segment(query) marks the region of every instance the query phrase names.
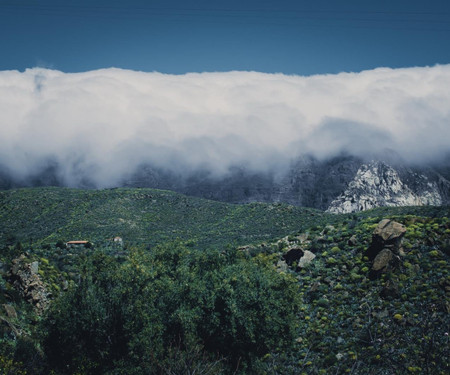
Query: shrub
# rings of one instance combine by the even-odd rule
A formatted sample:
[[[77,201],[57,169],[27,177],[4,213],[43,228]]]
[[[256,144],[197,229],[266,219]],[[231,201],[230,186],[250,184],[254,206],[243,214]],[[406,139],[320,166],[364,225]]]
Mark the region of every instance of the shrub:
[[[94,254],[91,261],[85,264],[80,284],[54,303],[42,327],[45,337],[43,346],[51,365],[63,372],[72,373],[80,369],[88,373],[95,373],[123,365],[128,373],[145,374],[157,373],[173,352],[172,347],[182,352],[194,347],[203,348],[207,358],[225,358],[228,365],[234,368],[239,365],[250,368],[253,360],[272,351],[288,348],[293,342],[295,335],[295,316],[300,306],[298,288],[294,278],[277,273],[272,266],[241,258],[237,251],[230,249],[223,253],[214,251],[202,252],[176,244],[155,249],[149,255],[135,250],[126,262],[120,264],[112,258],[99,253]]]
[[[55,245],[56,249],[57,248],[63,249],[67,247],[66,246],[65,243],[61,240],[58,240]]]

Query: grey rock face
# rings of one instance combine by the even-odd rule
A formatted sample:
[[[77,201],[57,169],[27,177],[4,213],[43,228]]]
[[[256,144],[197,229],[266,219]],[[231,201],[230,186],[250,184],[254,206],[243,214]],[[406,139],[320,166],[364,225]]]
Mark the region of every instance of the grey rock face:
[[[347,154],[324,160],[319,160],[311,156],[304,155],[291,164],[288,169],[277,176],[275,172],[256,173],[242,168],[231,168],[227,176],[215,177],[207,171],[193,173],[186,177],[158,171],[148,167],[139,171],[126,185],[131,186],[166,188],[180,192],[184,194],[233,203],[268,202],[280,202],[326,210],[332,213],[350,213],[383,206],[441,205],[450,203],[450,182],[430,168],[419,168],[411,169],[398,160],[393,160],[393,166],[385,161],[376,160],[365,164],[362,159]]]
[[[434,205],[442,205],[445,201],[441,195],[441,190],[446,190],[444,185],[444,189],[440,189],[436,181],[432,181],[425,175],[419,175],[411,171],[403,171],[404,178],[414,182],[413,189],[402,181],[398,172],[392,167],[383,162],[378,161],[374,161],[368,164],[363,164],[358,170],[354,178],[349,184],[346,190],[335,199],[331,203],[327,211],[333,213],[348,213],[360,211],[382,206],[411,206]],[[445,185],[445,179],[441,182]]]
[[[301,206],[312,207],[325,210],[334,198],[344,191],[349,182],[352,180],[362,162],[359,158],[347,155],[342,155],[326,160],[318,160],[310,156],[303,156],[293,163],[286,176],[279,184],[278,195],[279,201]]]

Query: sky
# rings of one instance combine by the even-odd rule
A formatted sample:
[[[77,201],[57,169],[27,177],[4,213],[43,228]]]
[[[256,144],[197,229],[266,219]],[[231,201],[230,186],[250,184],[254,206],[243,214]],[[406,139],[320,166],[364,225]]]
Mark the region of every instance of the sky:
[[[446,0],[318,0],[312,1],[264,0],[194,1],[94,0],[72,1],[50,0],[0,0],[0,174],[5,171],[23,180],[53,164],[58,166],[61,180],[70,186],[78,186],[87,175],[98,187],[112,186],[143,163],[180,171],[194,171],[204,167],[220,176],[236,165],[259,171],[285,169],[291,161],[305,153],[324,159],[345,152],[360,156],[381,153],[387,148],[393,149],[403,158],[415,164],[448,160],[450,149],[450,2]]]
[[[304,75],[355,72],[382,67],[396,68],[450,63],[450,2],[446,0],[296,0],[230,0],[226,1],[206,0],[191,1],[187,0],[81,0],[77,1],[45,0],[0,0],[0,70],[22,70],[38,66],[69,72],[79,72],[112,67],[149,72],[155,71],[164,73],[183,74],[189,72],[250,71]]]

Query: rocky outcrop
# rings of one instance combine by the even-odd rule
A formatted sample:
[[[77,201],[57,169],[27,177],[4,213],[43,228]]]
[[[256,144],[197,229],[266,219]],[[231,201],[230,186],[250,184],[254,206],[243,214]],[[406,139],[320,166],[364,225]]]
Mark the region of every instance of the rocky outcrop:
[[[443,201],[438,184],[429,180],[425,175],[419,175],[411,177],[411,181],[415,181],[414,187],[417,192],[413,191],[400,177],[398,172],[392,167],[383,162],[378,161],[374,161],[360,167],[354,178],[349,184],[346,190],[334,200],[331,203],[327,211],[333,213],[348,213],[361,211],[377,207],[388,206],[411,206],[434,205],[442,205]]]
[[[370,277],[375,278],[381,274],[390,271],[397,267],[400,262],[401,250],[401,242],[406,230],[405,226],[389,219],[383,219],[378,225],[373,232],[371,244],[366,254],[372,262]]]
[[[13,260],[12,265],[6,276],[8,280],[15,289],[19,291],[26,301],[32,304],[37,314],[42,314],[48,306],[49,300],[48,301],[49,294],[38,273],[38,262],[34,262],[30,263],[26,261],[26,257],[22,254],[20,257]]]
[[[406,229],[404,225],[389,219],[382,219],[377,226],[374,231],[372,237],[372,245],[376,247],[379,246],[387,247],[395,249],[398,249],[401,243],[403,237],[406,232]]]

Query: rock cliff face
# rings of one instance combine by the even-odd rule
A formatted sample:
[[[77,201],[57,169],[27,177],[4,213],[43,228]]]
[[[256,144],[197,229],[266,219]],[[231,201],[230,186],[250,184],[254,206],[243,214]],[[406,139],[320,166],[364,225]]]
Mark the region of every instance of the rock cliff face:
[[[425,174],[417,174],[410,170],[403,170],[404,179],[402,180],[398,172],[392,167],[383,162],[378,161],[374,161],[370,163],[361,165],[354,178],[348,185],[344,192],[332,201],[327,211],[334,213],[347,213],[360,211],[382,206],[410,206],[433,205],[442,205],[444,202],[440,189],[444,191],[447,189],[445,181],[441,181],[444,189],[439,188],[438,182],[430,180]],[[411,181],[411,186],[404,182],[404,180]]]
[[[186,177],[169,173],[148,167],[140,169],[133,177],[123,184],[132,187],[153,187],[174,190],[184,194],[233,203],[268,202],[282,202],[300,206],[317,208],[334,213],[349,213],[384,206],[441,205],[450,204],[450,182],[440,174],[431,168],[423,167],[412,169],[393,152],[385,153],[374,161],[366,163],[360,158],[349,155],[342,155],[324,160],[305,155],[292,162],[288,169],[283,171],[259,173],[240,168],[232,168],[226,176],[214,177],[206,171],[194,173]]]

